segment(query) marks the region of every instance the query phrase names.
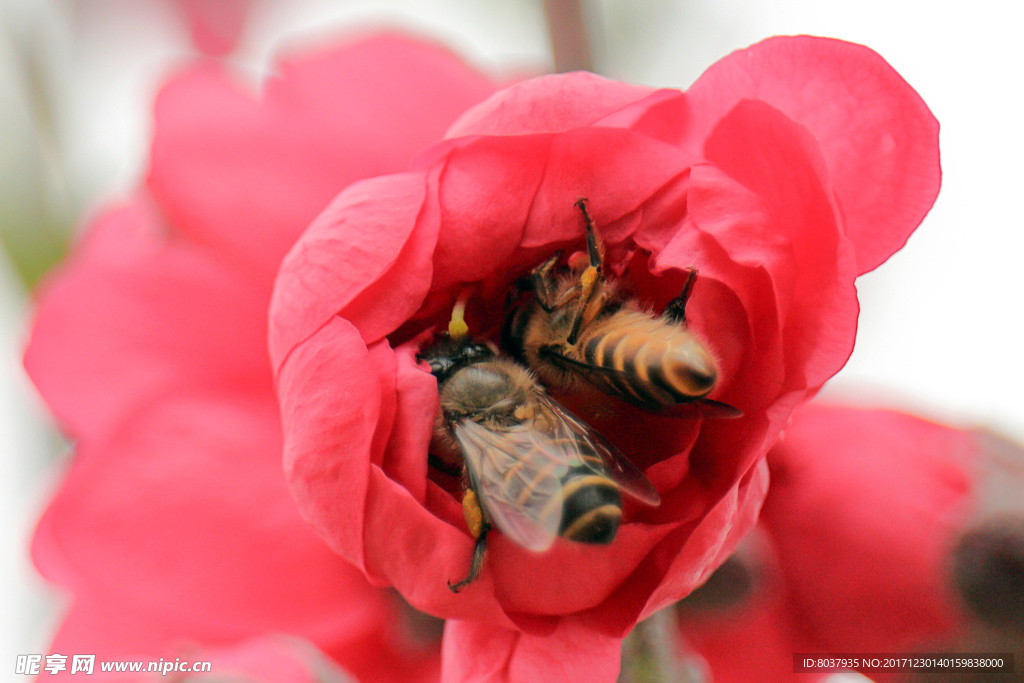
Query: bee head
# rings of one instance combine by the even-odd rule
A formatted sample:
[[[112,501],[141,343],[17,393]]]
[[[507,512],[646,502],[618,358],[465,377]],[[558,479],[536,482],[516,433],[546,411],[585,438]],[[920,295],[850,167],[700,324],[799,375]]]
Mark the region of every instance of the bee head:
[[[465,336],[453,338],[447,333],[442,335],[438,341],[417,356],[419,360],[427,362],[430,366],[432,373],[441,384],[457,371],[467,366],[487,360],[496,356],[495,351],[489,344],[477,341]]]

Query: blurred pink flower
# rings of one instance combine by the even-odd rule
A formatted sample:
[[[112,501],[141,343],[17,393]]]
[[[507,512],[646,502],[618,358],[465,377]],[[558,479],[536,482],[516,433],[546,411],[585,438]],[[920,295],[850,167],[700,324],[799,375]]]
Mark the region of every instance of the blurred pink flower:
[[[235,49],[243,32],[247,18],[253,4],[252,0],[170,0],[184,17],[188,25],[194,46],[202,53],[216,57],[227,55]]]
[[[270,344],[284,420],[286,470],[302,511],[332,547],[378,582],[393,585],[418,609],[451,619],[445,634],[445,678],[451,680],[585,678],[613,680],[618,669],[619,640],[639,620],[687,594],[724,560],[757,517],[767,483],[764,457],[794,409],[843,366],[853,347],[858,308],[854,280],[900,248],[933,203],[939,186],[938,125],[920,98],[877,54],[861,46],[823,38],[773,38],[716,63],[686,93],[637,87],[582,73],[543,77],[509,87],[463,115],[407,172],[352,184],[320,215],[284,260],[272,302]],[[435,379],[414,361],[423,337],[446,322],[455,296],[469,284],[476,292],[468,314],[472,331],[496,339],[510,283],[559,248],[582,246],[583,227],[573,202],[585,196],[608,251],[608,268],[634,293],[657,309],[678,293],[689,265],[701,270],[687,317],[720,358],[723,380],[713,397],[743,409],[742,420],[681,421],[643,413],[610,399],[573,406],[647,472],[664,500],[660,508],[633,509],[609,548],[558,543],[544,555],[531,554],[496,533],[482,578],[455,596],[446,584],[465,575],[473,543],[462,516],[458,481],[427,468],[427,449],[438,401]]]
[[[828,674],[793,674],[793,653],[950,651],[965,621],[951,578],[953,548],[976,508],[979,450],[975,435],[901,413],[810,404],[798,410],[782,441],[768,454],[772,481],[757,537],[736,562],[733,580],[724,574],[706,587],[721,593],[744,587],[731,607],[682,603],[680,625],[688,645],[707,660],[717,683],[772,683],[824,679]],[[873,680],[892,680],[895,675],[870,671]]]
[[[300,232],[339,189],[358,179],[403,168],[420,148],[438,138],[457,115],[495,90],[492,84],[440,48],[393,37],[378,37],[282,62],[258,94],[249,92],[219,66],[197,66],[178,75],[159,93],[147,195],[97,214],[69,262],[44,285],[24,365],[76,448],[65,482],[40,521],[32,550],[39,571],[69,592],[73,602],[50,651],[90,652],[106,658],[135,653],[173,657],[185,648],[226,646],[269,633],[286,633],[310,641],[362,680],[432,680],[438,676],[438,634],[426,623],[427,644],[415,644],[420,629],[408,627],[414,614],[393,592],[370,587],[361,573],[332,552],[299,516],[281,472],[281,426],[266,349],[266,313],[277,263]]]

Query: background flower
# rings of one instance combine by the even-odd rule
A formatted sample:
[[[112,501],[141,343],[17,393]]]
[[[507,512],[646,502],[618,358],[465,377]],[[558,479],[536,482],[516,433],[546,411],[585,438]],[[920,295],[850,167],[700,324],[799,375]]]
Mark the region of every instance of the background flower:
[[[247,15],[251,10],[252,0],[229,0],[212,3],[205,0],[170,0],[187,19],[192,41],[196,48],[206,54],[213,56],[223,56],[235,49],[243,31]]]
[[[952,645],[964,630],[965,620],[952,580],[952,551],[979,508],[981,451],[974,434],[897,412],[812,404],[798,410],[782,441],[769,454],[772,482],[758,531],[721,574],[680,605],[681,628],[687,644],[708,660],[715,681],[756,683],[824,679],[828,674],[793,674],[793,653],[960,651]],[[898,679],[898,675],[870,672],[866,674],[878,681]]]
[[[416,629],[406,632],[414,612],[391,592],[371,588],[357,571],[331,552],[299,517],[280,473],[281,433],[266,350],[266,313],[272,276],[285,249],[331,194],[353,180],[403,166],[418,149],[437,137],[457,114],[492,91],[491,83],[439,48],[396,37],[379,37],[281,62],[280,75],[265,82],[259,95],[246,91],[221,67],[206,65],[186,70],[164,87],[156,106],[157,123],[146,195],[95,216],[71,261],[44,286],[24,364],[76,446],[76,456],[60,491],[41,520],[32,550],[39,571],[71,592],[73,602],[50,651],[94,652],[99,658],[138,653],[171,657],[192,644],[215,646],[277,631],[309,640],[363,680],[405,680],[437,677],[437,633],[427,624],[426,645],[415,646]]]
[[[617,671],[618,639],[639,619],[686,594],[724,558],[755,519],[766,481],[762,458],[794,408],[842,366],[852,349],[857,310],[853,279],[900,247],[931,205],[939,186],[937,124],[919,97],[879,56],[862,46],[806,37],[767,40],[714,65],[686,94],[625,85],[586,74],[544,77],[507,88],[468,112],[408,172],[354,184],[335,199],[301,238],[282,265],[271,308],[271,349],[284,416],[286,467],[303,512],[338,552],[428,612],[464,621],[446,631],[446,651],[461,653],[453,678],[540,675],[543,666],[574,667],[567,654],[588,631],[595,651],[577,665],[600,679]],[[658,510],[635,510],[611,549],[560,545],[539,557],[496,537],[483,578],[456,597],[445,585],[464,574],[472,543],[461,519],[457,482],[427,472],[426,449],[437,399],[434,379],[414,363],[423,334],[446,320],[454,296],[468,283],[476,288],[468,319],[476,334],[495,335],[510,282],[557,249],[581,244],[582,226],[573,202],[585,196],[608,249],[608,266],[640,297],[658,308],[679,292],[687,265],[702,271],[687,315],[721,358],[723,381],[714,397],[743,409],[741,421],[683,422],[645,414],[609,400],[573,406],[647,471],[664,498]]]

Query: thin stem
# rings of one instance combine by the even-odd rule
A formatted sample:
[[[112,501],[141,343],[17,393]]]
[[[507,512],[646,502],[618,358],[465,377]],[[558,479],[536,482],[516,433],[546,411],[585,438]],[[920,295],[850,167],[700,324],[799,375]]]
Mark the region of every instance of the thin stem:
[[[594,70],[593,59],[581,0],[543,0],[553,54],[555,72],[564,72],[578,70]]]

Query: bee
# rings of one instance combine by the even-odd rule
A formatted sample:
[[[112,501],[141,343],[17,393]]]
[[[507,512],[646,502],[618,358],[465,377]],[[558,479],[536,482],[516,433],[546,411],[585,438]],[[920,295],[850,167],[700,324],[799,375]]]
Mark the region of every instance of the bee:
[[[715,359],[699,339],[687,328],[685,310],[698,273],[692,268],[680,294],[670,302],[661,315],[654,315],[618,291],[616,283],[605,280],[603,269],[603,247],[587,209],[586,199],[576,201],[586,227],[588,264],[571,268],[569,275],[557,277],[554,269],[561,256],[558,252],[530,273],[527,285],[533,292],[532,300],[512,312],[503,334],[506,348],[529,365],[546,385],[570,390],[583,381],[608,394],[653,412],[706,417],[738,417],[742,413],[733,407],[705,398],[718,383],[719,373]]]
[[[622,516],[622,490],[649,506],[660,505],[660,496],[646,477],[620,454],[617,449],[551,398],[527,368],[509,358],[498,356],[493,346],[471,339],[462,320],[461,307],[457,303],[448,333],[418,356],[428,363],[438,383],[440,407],[436,420],[431,448],[447,463],[461,457],[466,488],[463,500],[464,515],[476,541],[468,575],[448,588],[457,592],[478,578],[485,556],[487,534],[495,527],[521,547],[540,552],[549,549],[558,535],[571,541],[594,544],[608,544],[615,538]]]

